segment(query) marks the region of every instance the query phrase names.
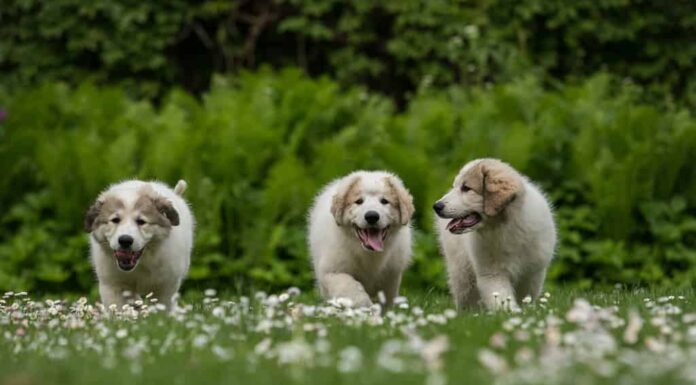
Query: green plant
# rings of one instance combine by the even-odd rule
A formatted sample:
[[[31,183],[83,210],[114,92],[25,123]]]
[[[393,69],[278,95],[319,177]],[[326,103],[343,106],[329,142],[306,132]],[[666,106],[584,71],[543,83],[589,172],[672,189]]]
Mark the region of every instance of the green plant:
[[[99,83],[120,83],[136,94],[152,97],[164,96],[176,84],[197,93],[207,90],[212,73],[232,73],[265,65],[301,67],[312,75],[331,75],[344,85],[361,84],[392,97],[403,107],[418,89],[453,85],[474,86],[510,81],[533,73],[552,85],[559,80],[583,78],[602,70],[650,88],[652,99],[664,99],[693,107],[696,103],[696,46],[693,42],[695,6],[693,1],[593,0],[554,2],[542,0],[483,0],[471,1],[433,0],[372,1],[305,0],[206,1],[182,0],[155,2],[121,0],[80,2],[75,0],[5,0],[0,11],[0,69],[5,75],[1,82],[16,88],[52,80],[62,80],[77,84],[87,77]]]
[[[606,74],[549,92],[532,76],[499,86],[469,89],[423,90],[399,113],[388,99],[358,88],[342,89],[338,83],[324,78],[311,80],[298,70],[266,71],[216,78],[211,91],[198,100],[179,90],[169,93],[158,107],[129,97],[121,87],[98,87],[88,83],[75,88],[51,83],[0,96],[7,113],[0,129],[0,206],[7,208],[0,215],[0,289],[84,291],[93,287],[81,217],[97,193],[110,184],[126,178],[158,179],[173,185],[180,177],[190,182],[187,194],[198,223],[188,286],[211,285],[270,288],[313,285],[305,241],[305,215],[318,189],[331,180],[359,168],[384,168],[401,175],[416,202],[414,262],[404,280],[404,286],[446,288],[445,273],[432,228],[432,203],[446,191],[460,166],[474,157],[492,156],[504,159],[542,185],[555,205],[561,243],[548,278],[554,283],[574,282],[582,285],[666,283],[689,286],[694,280],[694,215],[696,211],[696,180],[692,166],[696,160],[696,120],[685,111],[657,108],[640,103],[640,89],[616,83]]]

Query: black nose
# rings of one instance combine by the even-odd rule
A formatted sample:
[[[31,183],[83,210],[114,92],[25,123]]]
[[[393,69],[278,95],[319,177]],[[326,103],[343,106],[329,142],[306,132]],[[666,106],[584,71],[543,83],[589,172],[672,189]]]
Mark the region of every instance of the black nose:
[[[128,248],[133,244],[134,240],[132,236],[126,235],[122,235],[118,238],[118,242],[122,248]]]
[[[374,224],[379,220],[380,216],[376,211],[367,211],[365,215],[365,220],[370,224]]]
[[[439,214],[441,213],[445,206],[444,202],[438,201],[433,206],[434,211]]]

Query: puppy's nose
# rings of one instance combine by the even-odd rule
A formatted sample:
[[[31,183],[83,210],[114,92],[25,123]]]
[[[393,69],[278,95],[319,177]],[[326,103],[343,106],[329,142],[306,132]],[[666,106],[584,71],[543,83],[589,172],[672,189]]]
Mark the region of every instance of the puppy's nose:
[[[367,211],[365,215],[365,220],[370,224],[375,224],[380,218],[380,216],[378,212],[374,211]]]
[[[438,201],[433,206],[434,211],[438,214],[440,214],[444,208],[445,206],[444,202]]]
[[[118,241],[119,245],[124,248],[128,248],[133,244],[134,240],[132,236],[128,235],[123,235],[119,236]]]

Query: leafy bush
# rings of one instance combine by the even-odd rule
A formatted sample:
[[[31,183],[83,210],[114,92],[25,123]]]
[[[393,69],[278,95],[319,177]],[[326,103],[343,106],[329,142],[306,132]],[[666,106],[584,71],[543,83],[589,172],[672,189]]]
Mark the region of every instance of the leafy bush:
[[[171,85],[180,85],[197,92],[207,88],[211,73],[232,72],[265,64],[302,67],[313,75],[329,74],[345,85],[361,83],[394,97],[402,105],[419,86],[479,85],[515,79],[532,71],[547,80],[583,77],[601,70],[650,86],[653,91],[696,107],[696,45],[693,40],[696,9],[694,1],[586,0],[556,2],[543,0],[483,0],[468,2],[445,0],[360,1],[318,0],[266,0],[244,1],[207,0],[172,0],[164,2],[148,2],[129,0],[98,0],[87,2],[72,0],[5,0],[0,11],[0,69],[5,75],[1,82],[17,86],[58,79],[78,83],[88,76],[100,82],[120,82],[146,96],[164,96]]]
[[[432,229],[432,203],[446,191],[459,167],[472,158],[492,155],[508,161],[545,187],[555,204],[561,242],[549,279],[556,282],[649,284],[656,283],[690,284],[696,277],[696,176],[692,166],[696,160],[696,121],[685,111],[665,111],[635,102],[640,92],[633,86],[612,85],[611,76],[597,76],[579,85],[547,91],[532,77],[489,88],[421,91],[403,112],[396,112],[392,102],[358,88],[343,89],[328,79],[310,80],[295,69],[275,73],[266,70],[233,78],[217,77],[210,92],[199,101],[181,91],[172,91],[156,109],[149,103],[131,99],[120,88],[98,88],[88,83],[76,88],[54,83],[0,97],[8,115],[0,124],[0,205],[5,208],[0,217],[0,289],[84,291],[94,286],[88,260],[86,236],[81,232],[82,215],[96,195],[109,184],[127,178],[155,178],[173,184],[181,177],[189,181],[188,196],[199,224],[188,286],[255,287],[312,286],[311,271],[305,243],[305,214],[320,186],[357,168],[386,168],[399,174],[414,195],[417,208],[414,265],[405,276],[405,285],[444,288],[446,280]]]

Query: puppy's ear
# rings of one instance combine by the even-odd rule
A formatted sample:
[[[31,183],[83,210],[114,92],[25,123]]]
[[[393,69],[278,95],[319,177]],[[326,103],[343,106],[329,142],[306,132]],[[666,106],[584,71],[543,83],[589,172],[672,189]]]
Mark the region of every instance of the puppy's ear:
[[[93,231],[96,218],[98,217],[101,211],[104,202],[100,200],[97,200],[89,207],[85,214],[84,219],[84,228],[85,232],[89,233]]]
[[[388,176],[386,179],[386,183],[391,192],[392,196],[396,197],[396,201],[395,203],[399,212],[399,220],[401,225],[407,225],[409,222],[415,210],[412,196],[399,179],[393,176]]]
[[[173,206],[172,202],[165,198],[161,197],[158,197],[153,199],[154,204],[158,212],[164,216],[169,222],[173,226],[178,226],[180,222],[179,215],[177,211]]]
[[[482,193],[484,202],[484,213],[488,216],[494,216],[499,213],[521,193],[523,186],[522,177],[511,167],[497,160],[483,160],[480,165],[483,183],[483,189]]]
[[[357,199],[360,177],[356,176],[341,183],[337,191],[332,198],[332,202],[330,210],[338,226],[342,226],[345,225],[345,220],[344,216],[346,208],[352,204],[355,199]]]

